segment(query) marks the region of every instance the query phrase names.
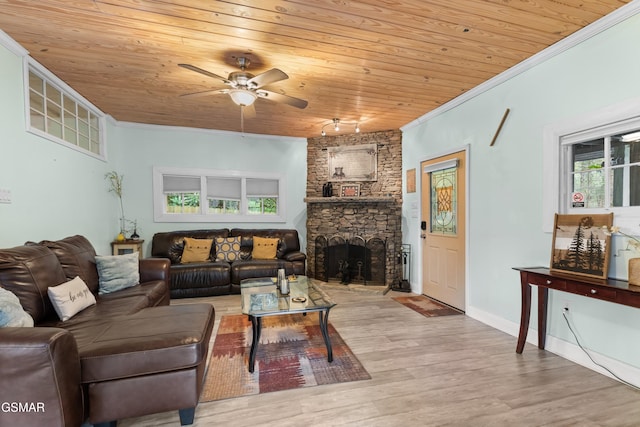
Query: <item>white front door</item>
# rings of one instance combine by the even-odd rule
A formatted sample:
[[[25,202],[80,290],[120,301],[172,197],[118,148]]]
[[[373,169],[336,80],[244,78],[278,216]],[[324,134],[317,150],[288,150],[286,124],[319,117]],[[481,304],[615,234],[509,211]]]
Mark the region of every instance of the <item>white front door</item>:
[[[462,151],[429,160],[421,163],[422,245],[422,281],[424,294],[461,310],[465,310],[465,255],[466,167],[466,151]]]

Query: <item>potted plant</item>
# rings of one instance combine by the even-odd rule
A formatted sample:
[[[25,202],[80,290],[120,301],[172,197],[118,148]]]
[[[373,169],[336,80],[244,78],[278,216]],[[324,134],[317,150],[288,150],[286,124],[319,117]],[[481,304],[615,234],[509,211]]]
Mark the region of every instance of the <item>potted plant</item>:
[[[123,192],[123,175],[119,175],[116,171],[112,171],[105,174],[105,178],[109,183],[109,192],[113,192],[119,199],[121,217],[120,215],[120,231],[116,239],[118,241],[123,241],[126,239],[125,234],[125,219],[122,196]]]

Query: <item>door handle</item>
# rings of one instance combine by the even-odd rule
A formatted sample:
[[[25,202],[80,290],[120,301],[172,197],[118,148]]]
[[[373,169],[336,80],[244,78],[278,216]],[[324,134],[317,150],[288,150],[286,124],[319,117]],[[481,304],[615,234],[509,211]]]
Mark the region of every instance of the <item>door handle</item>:
[[[426,234],[425,233],[421,233],[420,237],[423,239],[426,239]]]

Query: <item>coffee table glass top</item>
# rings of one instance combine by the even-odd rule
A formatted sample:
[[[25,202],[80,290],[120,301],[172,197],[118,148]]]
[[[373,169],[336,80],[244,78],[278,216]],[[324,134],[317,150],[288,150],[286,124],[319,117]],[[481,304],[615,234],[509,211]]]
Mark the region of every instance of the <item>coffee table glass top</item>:
[[[317,286],[305,276],[296,276],[294,280],[289,276],[290,294],[282,295],[276,286],[276,279],[271,277],[246,279],[241,281],[242,313],[252,316],[263,316],[284,314],[298,312],[327,311],[336,304]]]

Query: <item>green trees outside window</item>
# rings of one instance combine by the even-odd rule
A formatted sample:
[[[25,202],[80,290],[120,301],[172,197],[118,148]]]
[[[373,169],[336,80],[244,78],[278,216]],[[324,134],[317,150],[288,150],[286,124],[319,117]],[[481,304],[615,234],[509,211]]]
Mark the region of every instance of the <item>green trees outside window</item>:
[[[248,214],[270,214],[274,215],[277,214],[277,198],[271,197],[253,197],[248,199]]]
[[[167,213],[180,213],[195,214],[199,213],[200,203],[200,194],[197,192],[192,192],[190,193],[170,193],[166,195],[167,207]]]

